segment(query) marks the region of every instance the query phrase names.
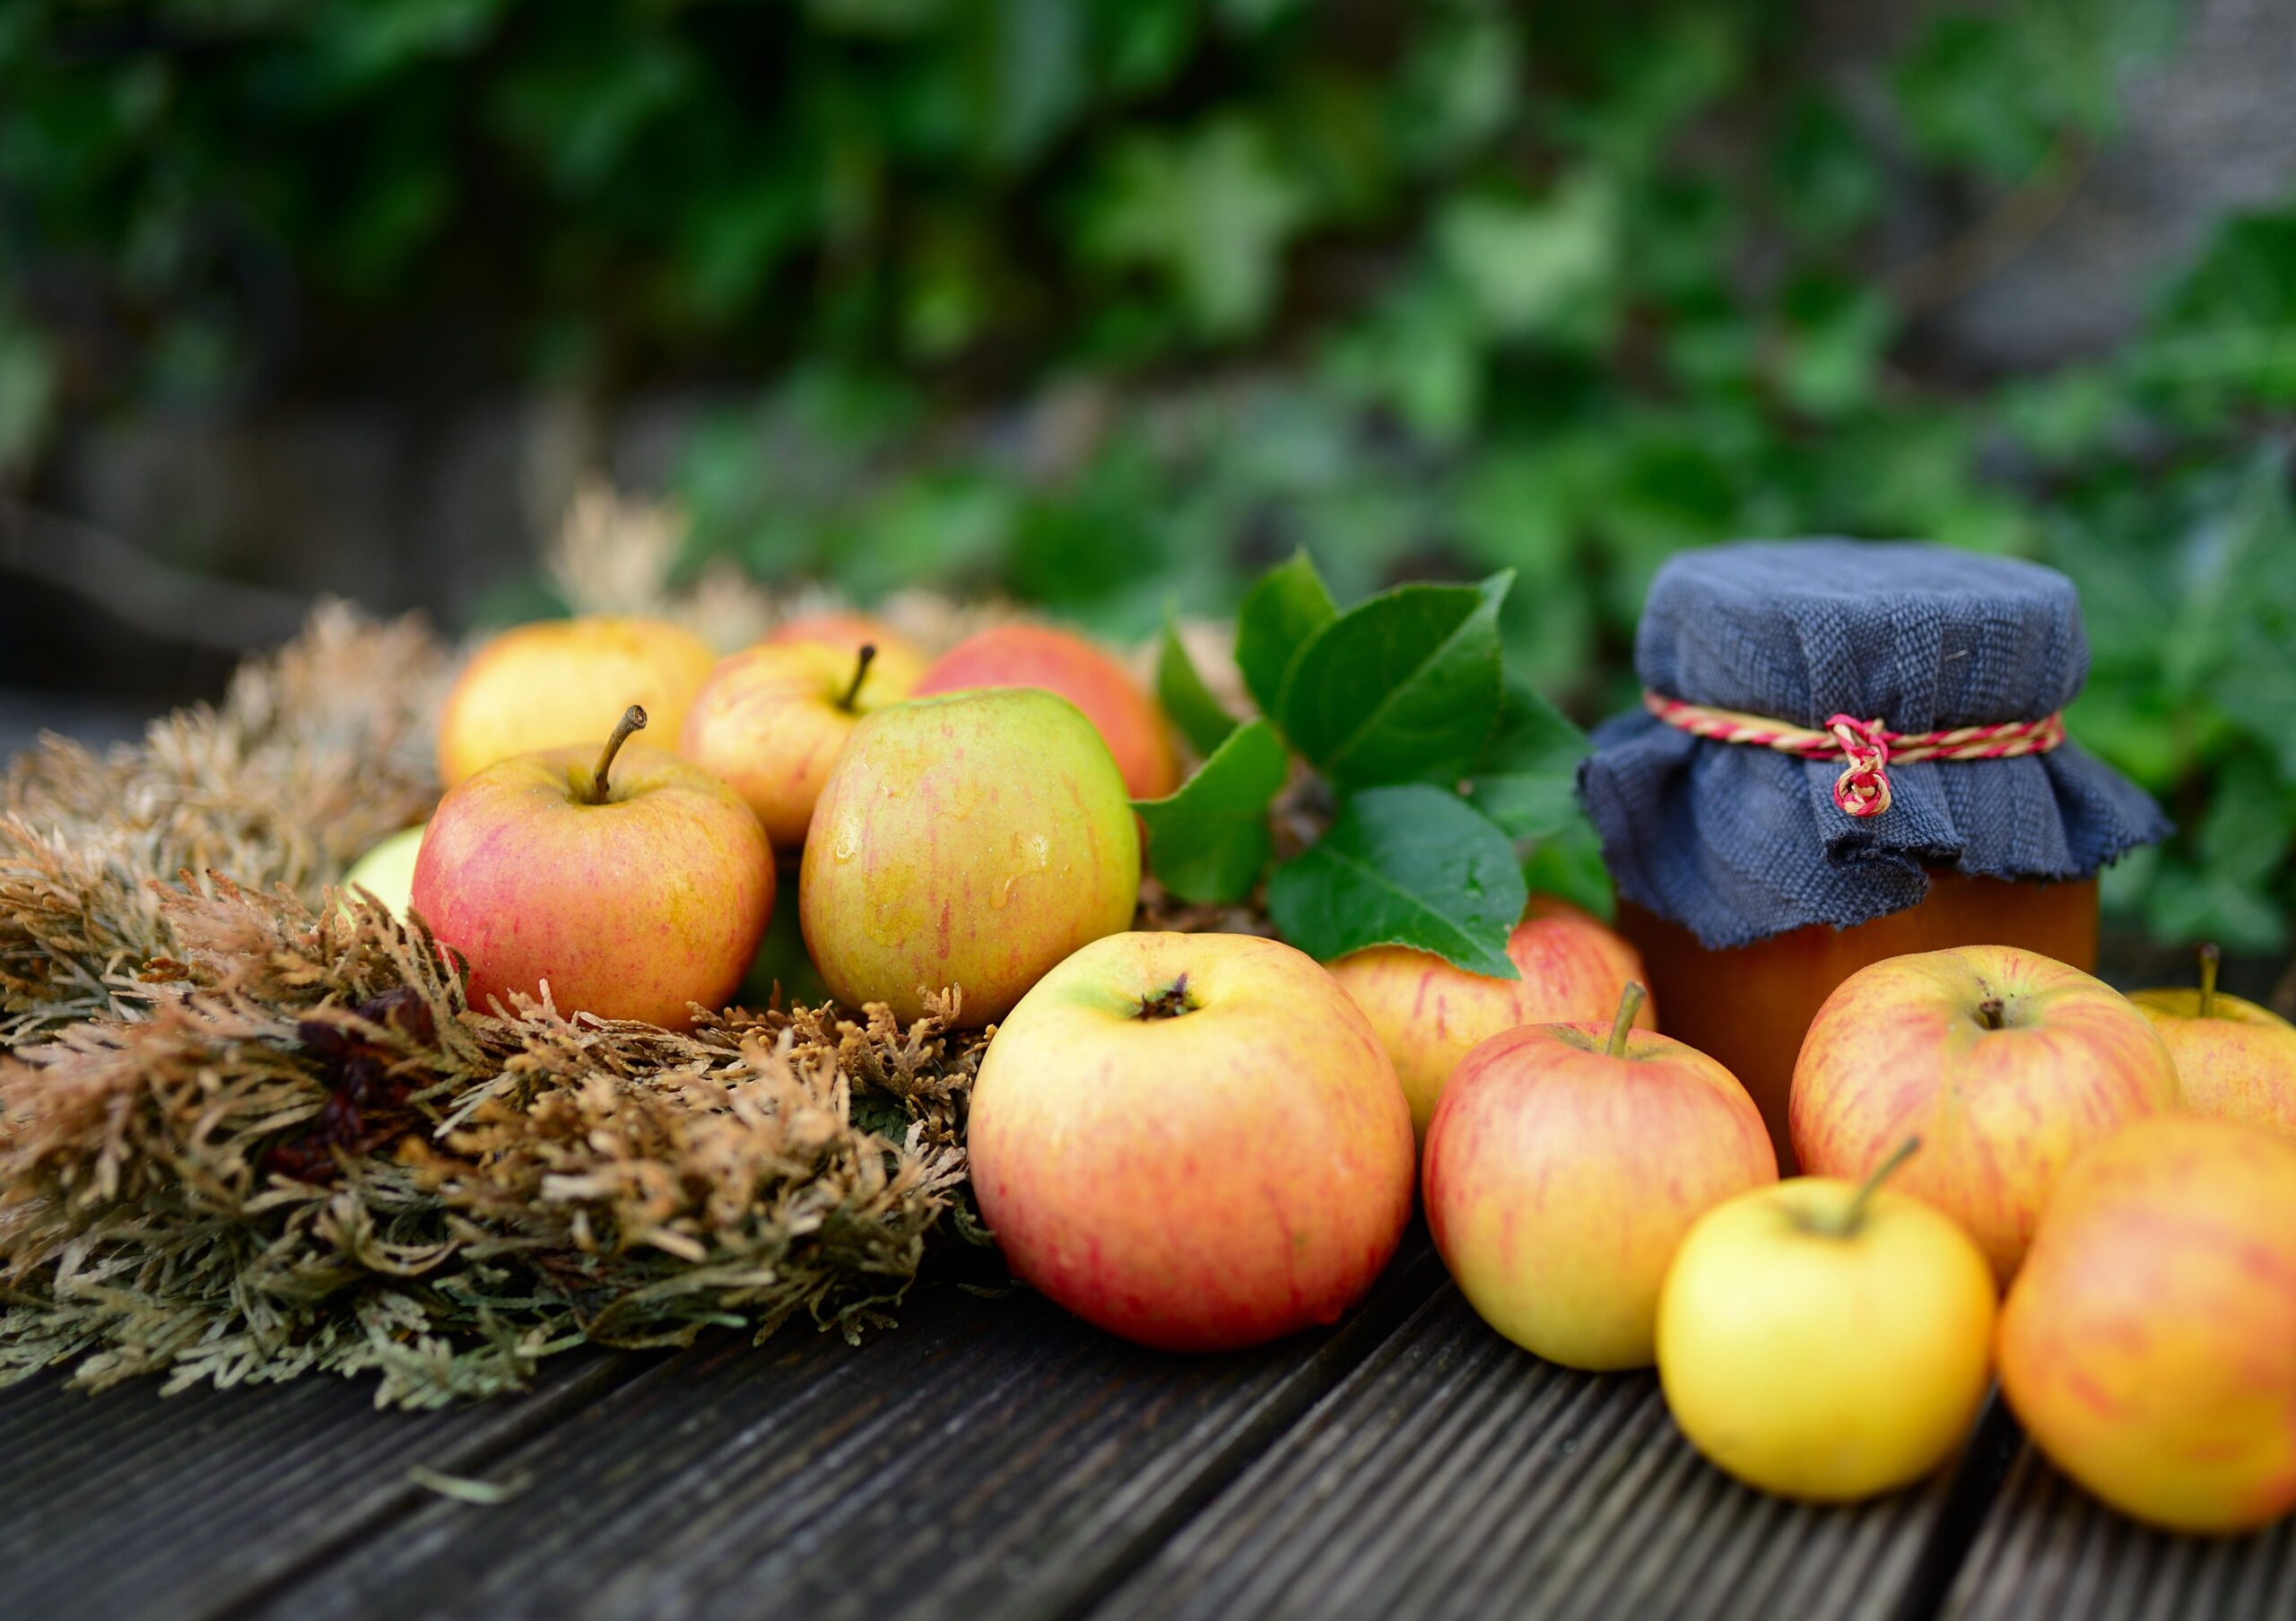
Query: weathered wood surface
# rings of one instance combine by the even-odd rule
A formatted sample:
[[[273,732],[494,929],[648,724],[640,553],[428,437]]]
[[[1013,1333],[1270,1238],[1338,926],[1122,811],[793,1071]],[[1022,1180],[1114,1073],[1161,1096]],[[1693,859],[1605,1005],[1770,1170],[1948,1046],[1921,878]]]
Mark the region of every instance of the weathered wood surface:
[[[2239,1538],[2214,1539],[2176,1536],[2143,1527],[2107,1510],[2027,1446],[1991,1511],[1944,1605],[1952,1621],[2024,1621],[2028,1617],[2066,1617],[2089,1621],[2283,1621],[2296,1617],[2296,1520]]]
[[[1671,1425],[1653,1375],[1585,1375],[1537,1361],[1487,1331],[1455,1290],[1446,1285],[1398,1334],[1143,1567],[1101,1614],[1109,1621],[1233,1617],[1887,1617],[1931,1607],[1979,1506],[1954,1476],[1855,1512],[1791,1504],[1743,1489],[1701,1461]],[[2000,1424],[1989,1417],[1970,1477],[1981,1490],[1992,1472]]]
[[[1587,1376],[1548,1366],[1505,1345],[1474,1320],[1418,1235],[1365,1308],[1335,1329],[1235,1357],[1165,1357],[1114,1343],[1029,1295],[991,1300],[944,1286],[919,1291],[896,1329],[859,1347],[796,1330],[758,1349],[727,1338],[682,1354],[570,1359],[528,1399],[422,1416],[376,1412],[364,1388],[326,1380],[160,1399],[149,1382],[91,1399],[44,1378],[0,1395],[0,1615],[48,1621],[325,1621],[330,1618],[948,1617],[952,1621],[1181,1621],[1195,1617],[1487,1617],[1993,1621],[2028,1615],[2167,1618],[2296,1616],[2296,1531],[2214,1544],[2157,1536],[2100,1511],[2032,1457],[2004,1415],[1990,1413],[1960,1468],[1922,1489],[1851,1511],[1793,1506],[1737,1487],[1700,1461],[1673,1430],[1649,1375]],[[422,1468],[502,1487],[499,1503],[446,1498],[409,1475]]]
[[[900,1329],[855,1352],[822,1340],[761,1353],[733,1346],[666,1361],[502,1460],[503,1477],[534,1483],[516,1498],[491,1508],[437,1501],[378,1540],[278,1594],[258,1615],[315,1621],[335,1617],[641,1617],[947,1616],[1013,1621],[1073,1614],[1136,1562],[1376,1346],[1440,1277],[1431,1251],[1419,1241],[1363,1310],[1336,1329],[1254,1353],[1210,1358],[1163,1356],[1119,1345],[1030,1295],[990,1302],[948,1292],[918,1302]]]
[[[156,1621],[229,1613],[311,1562],[323,1560],[430,1495],[408,1473],[420,1468],[456,1476],[474,1468],[608,1389],[623,1370],[615,1358],[585,1354],[550,1369],[531,1395],[517,1400],[417,1414],[376,1410],[370,1387],[318,1375],[275,1386],[195,1389],[162,1400],[156,1381],[135,1381],[91,1397],[48,1374],[0,1393],[0,1614],[30,1621]]]

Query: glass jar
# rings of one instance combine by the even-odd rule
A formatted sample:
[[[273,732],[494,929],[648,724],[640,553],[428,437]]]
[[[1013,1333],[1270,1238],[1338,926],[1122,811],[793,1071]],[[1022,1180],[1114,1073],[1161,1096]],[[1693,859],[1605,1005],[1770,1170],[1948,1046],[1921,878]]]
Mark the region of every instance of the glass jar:
[[[1911,544],[1821,541],[1739,544],[1678,555],[1653,580],[1636,641],[1645,705],[1597,727],[1579,788],[1620,894],[1619,928],[1643,954],[1662,1030],[1715,1057],[1744,1081],[1768,1121],[1784,1172],[1793,1170],[1786,1113],[1794,1063],[1811,1017],[1836,987],[1857,969],[1889,956],[1970,944],[2012,944],[2092,971],[2098,945],[2097,872],[2124,850],[2164,836],[2168,825],[2145,794],[2063,738],[2057,715],[2079,691],[2088,663],[2076,593],[2062,574],[2030,562]]]
[[[2096,880],[2049,884],[1968,876],[1948,870],[1933,870],[1927,895],[1909,908],[1843,929],[1810,924],[1736,947],[1709,949],[1688,929],[1622,898],[1617,928],[1641,953],[1664,1032],[1717,1059],[1747,1087],[1770,1129],[1783,1174],[1791,1174],[1796,1162],[1787,1137],[1787,1109],[1795,1063],[1807,1026],[1831,991],[1857,970],[1888,957],[1972,944],[2011,944],[2093,972],[2100,932]]]

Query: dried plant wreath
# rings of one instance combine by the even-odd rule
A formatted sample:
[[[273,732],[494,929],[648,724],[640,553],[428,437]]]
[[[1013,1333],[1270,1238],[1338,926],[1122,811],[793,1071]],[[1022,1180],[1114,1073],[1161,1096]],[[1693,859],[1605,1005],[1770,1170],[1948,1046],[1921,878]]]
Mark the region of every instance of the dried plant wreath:
[[[679,1345],[709,1324],[767,1334],[796,1316],[852,1336],[887,1319],[935,1244],[981,1240],[964,1183],[963,1109],[987,1033],[950,1031],[953,992],[905,1029],[883,1008],[786,1006],[705,1013],[684,1033],[563,1014],[547,1004],[474,1009],[422,931],[334,886],[355,857],[434,803],[430,722],[454,655],[414,622],[379,623],[329,606],[287,649],[244,667],[220,704],[177,712],[106,758],[52,737],[12,763],[0,792],[0,1381],[64,1363],[84,1386],[158,1373],[170,1385],[283,1379],[313,1370],[378,1376],[378,1402],[422,1407],[521,1388],[544,1355],[580,1344]],[[668,598],[675,523],[596,491],[578,501],[554,571],[572,606],[635,606],[752,636],[773,609],[724,579]],[[927,643],[948,641],[982,612],[926,602],[903,610]]]
[[[360,850],[425,814],[433,797],[427,720],[449,655],[413,623],[375,625],[339,607],[322,611],[298,643],[241,671],[222,704],[178,713],[108,759],[48,738],[9,771],[0,830],[0,1378],[65,1361],[91,1386],[152,1371],[181,1383],[285,1378],[312,1369],[380,1374],[379,1400],[421,1406],[519,1387],[544,1355],[587,1340],[622,1346],[678,1344],[713,1322],[767,1332],[796,1313],[854,1334],[901,1296],[934,1235],[964,1229],[962,1108],[984,1036],[946,1033],[947,1002],[904,1030],[882,1008],[793,1007],[707,1015],[688,1033],[564,1015],[547,1005],[474,1011],[422,932],[329,886]]]

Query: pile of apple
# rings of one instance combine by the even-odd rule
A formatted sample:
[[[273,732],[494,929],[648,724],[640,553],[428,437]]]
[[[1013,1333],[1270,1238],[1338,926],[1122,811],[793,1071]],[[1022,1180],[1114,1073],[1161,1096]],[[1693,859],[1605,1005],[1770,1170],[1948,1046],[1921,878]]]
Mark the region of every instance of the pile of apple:
[[[2064,1469],[2123,1512],[2178,1529],[2221,1533],[2263,1524],[2296,1506],[2296,1027],[2214,989],[2212,956],[2200,991],[2153,991],[2131,999],[2067,965],[2006,946],[1981,946],[1891,958],[1856,973],[1829,998],[1806,1033],[1792,1082],[1789,1137],[1806,1174],[1781,1181],[1758,1111],[1735,1078],[1702,1053],[1628,1024],[1638,994],[1631,988],[1613,1026],[1559,1023],[1510,1030],[1480,1043],[1452,1071],[1427,1132],[1422,1193],[1432,1233],[1462,1290],[1493,1328],[1538,1355],[1582,1369],[1657,1366],[1670,1409],[1693,1445],[1742,1480],[1791,1497],[1853,1501],[1917,1480],[1958,1452],[1996,1373],[2012,1411]]]
[[[913,1018],[953,987],[963,1024],[996,1024],[972,1095],[968,1146],[978,1205],[1016,1275],[1091,1322],[1155,1347],[1220,1351],[1332,1321],[1363,1296],[1396,1250],[1419,1193],[1436,1246],[1470,1303],[1502,1335],[1544,1358],[1594,1371],[1652,1365],[1689,1440],[1732,1474],[1791,1496],[1855,1499],[1912,1481],[1957,1451],[1996,1372],[2012,1407],[2055,1460],[2110,1503],[2161,1524],[2217,1531],[2265,1522],[2296,1504],[2296,1027],[2213,989],[2126,998],[2062,963],[1996,946],[1893,958],[1845,981],[1809,1029],[1791,1091],[1791,1140],[1808,1174],[1781,1181],[1770,1136],[1744,1088],[1713,1059],[1658,1033],[1633,949],[1575,908],[1535,897],[1507,945],[1520,980],[1498,981],[1400,946],[1361,950],[1327,965],[1258,936],[1130,932],[1143,868],[1135,802],[1170,792],[1178,772],[1163,714],[1115,659],[1079,637],[1039,626],[996,626],[930,661],[880,623],[838,614],[802,621],[725,660],[668,624],[598,617],[522,627],[480,652],[447,701],[438,742],[445,795],[431,818],[354,867],[351,881],[415,913],[466,963],[473,1003],[547,995],[561,1010],[674,1026],[735,995],[768,927],[782,864],[795,860],[804,946],[832,995]]]

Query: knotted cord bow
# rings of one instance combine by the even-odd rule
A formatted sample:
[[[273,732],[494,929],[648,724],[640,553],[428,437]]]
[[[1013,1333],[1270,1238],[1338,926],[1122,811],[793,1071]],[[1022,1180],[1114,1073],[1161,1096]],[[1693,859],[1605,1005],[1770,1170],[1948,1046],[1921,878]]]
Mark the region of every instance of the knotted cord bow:
[[[1924,761],[2000,759],[2048,752],[2065,739],[2060,712],[2038,719],[1918,733],[1892,733],[1878,719],[1863,719],[1840,712],[1830,716],[1822,731],[1733,710],[1690,703],[1646,690],[1643,703],[1656,717],[1689,734],[1716,741],[1761,746],[1810,759],[1843,758],[1845,765],[1831,789],[1835,804],[1847,815],[1862,819],[1884,813],[1892,802],[1887,766]]]

